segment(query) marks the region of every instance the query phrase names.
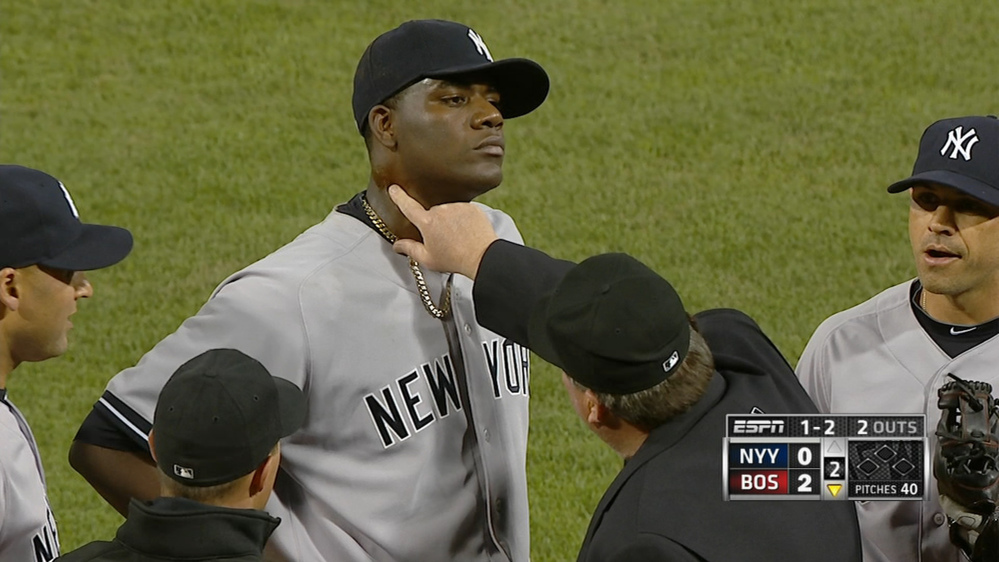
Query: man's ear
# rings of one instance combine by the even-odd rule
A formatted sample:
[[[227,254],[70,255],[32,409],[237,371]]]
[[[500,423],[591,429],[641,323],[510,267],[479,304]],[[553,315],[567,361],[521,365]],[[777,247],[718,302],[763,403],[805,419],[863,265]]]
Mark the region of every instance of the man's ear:
[[[154,431],[150,430],[148,437],[148,443],[151,456],[155,464],[157,462],[156,457],[154,442]]]
[[[268,482],[274,480],[270,477],[272,473],[277,471],[280,463],[280,455],[275,452],[267,457],[255,470],[252,475],[249,492],[251,497],[265,490]]]
[[[0,270],[0,304],[6,309],[12,311],[16,311],[19,304],[19,293],[17,285],[18,273],[14,268],[6,267]]]
[[[588,389],[584,392],[584,410],[586,413],[586,420],[587,424],[594,428],[607,427],[615,428],[619,423],[618,418],[606,406],[601,403],[596,394],[592,390]]]
[[[373,142],[394,150],[397,142],[395,136],[393,116],[393,110],[387,106],[383,105],[377,105],[369,111],[368,122],[371,137]]]

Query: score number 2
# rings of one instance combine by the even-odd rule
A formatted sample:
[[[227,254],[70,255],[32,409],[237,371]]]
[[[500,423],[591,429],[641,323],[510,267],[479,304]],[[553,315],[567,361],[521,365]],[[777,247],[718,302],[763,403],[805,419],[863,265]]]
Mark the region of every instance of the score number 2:
[[[823,420],[825,427],[822,435],[833,436],[835,435],[834,429],[835,427],[835,422],[830,419]],[[801,422],[803,429],[804,435],[809,435],[811,430],[819,431],[822,428],[809,426],[809,420],[804,418]]]

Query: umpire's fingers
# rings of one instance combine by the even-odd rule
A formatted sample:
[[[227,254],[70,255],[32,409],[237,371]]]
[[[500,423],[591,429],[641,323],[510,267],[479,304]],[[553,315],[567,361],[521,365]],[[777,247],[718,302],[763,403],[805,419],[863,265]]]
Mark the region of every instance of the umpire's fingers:
[[[393,250],[397,253],[407,256],[419,262],[424,262],[426,257],[427,251],[423,243],[410,239],[405,239],[399,238],[393,245]]]
[[[427,215],[427,211],[423,208],[421,204],[411,197],[398,185],[392,184],[388,189],[389,195],[393,201],[404,215],[419,229],[423,218]]]

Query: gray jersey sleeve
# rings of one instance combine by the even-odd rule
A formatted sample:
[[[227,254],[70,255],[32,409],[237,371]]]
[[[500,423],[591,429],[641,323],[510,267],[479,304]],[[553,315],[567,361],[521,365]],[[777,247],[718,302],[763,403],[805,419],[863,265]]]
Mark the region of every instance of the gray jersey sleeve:
[[[796,368],[796,373],[800,382],[820,412],[829,413],[831,409],[830,359],[828,355],[830,349],[827,345],[827,339],[840,323],[835,316],[824,321],[817,329],[810,339],[800,358]]]
[[[160,389],[176,369],[186,361],[206,350],[216,348],[231,348],[239,350],[259,360],[273,375],[290,380],[301,388],[306,386],[308,345],[301,318],[301,311],[295,292],[297,287],[279,283],[265,270],[252,273],[239,272],[223,282],[200,311],[144,355],[138,364],[121,372],[111,380],[97,407],[106,409],[121,425],[145,439]],[[135,418],[135,414],[148,423],[143,425]]]

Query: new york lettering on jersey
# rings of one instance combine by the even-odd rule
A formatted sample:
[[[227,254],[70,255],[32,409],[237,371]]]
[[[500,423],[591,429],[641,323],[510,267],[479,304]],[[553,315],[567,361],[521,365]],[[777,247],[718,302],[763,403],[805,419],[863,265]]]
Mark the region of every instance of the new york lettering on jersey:
[[[364,397],[365,405],[383,446],[388,448],[407,439],[427,426],[465,407],[461,400],[456,372],[450,354],[445,354],[431,363],[421,364],[381,389]],[[492,385],[494,399],[501,399],[505,396],[529,395],[529,350],[505,338],[495,338],[482,344]]]

